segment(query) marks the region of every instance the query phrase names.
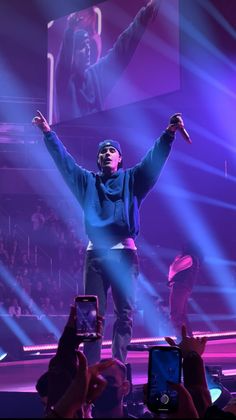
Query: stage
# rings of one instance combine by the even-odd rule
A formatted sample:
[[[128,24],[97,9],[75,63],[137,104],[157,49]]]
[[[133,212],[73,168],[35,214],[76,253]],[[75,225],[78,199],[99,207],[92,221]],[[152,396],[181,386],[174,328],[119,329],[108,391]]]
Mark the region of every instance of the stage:
[[[35,384],[40,375],[47,370],[48,363],[53,353],[43,355],[39,358],[34,355],[28,355],[28,360],[24,360],[9,362],[0,362],[0,399],[2,399],[3,414],[7,417],[12,417],[13,410],[17,407],[18,417],[28,417],[32,416],[32,410],[36,410],[39,415],[41,408],[38,396],[35,389]],[[214,370],[214,368],[221,370],[221,382],[232,394],[236,394],[236,338],[221,336],[224,338],[213,337],[209,337],[204,355],[205,364]],[[140,385],[145,383],[147,379],[148,350],[141,351],[129,351],[127,362],[131,364],[132,378],[133,388],[140,389]],[[111,348],[104,348],[102,351],[102,358],[111,357]]]

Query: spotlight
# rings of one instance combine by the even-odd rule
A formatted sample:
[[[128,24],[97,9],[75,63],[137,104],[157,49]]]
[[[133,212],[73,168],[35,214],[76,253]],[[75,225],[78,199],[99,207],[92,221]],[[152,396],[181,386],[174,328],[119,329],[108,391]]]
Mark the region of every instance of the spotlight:
[[[8,353],[4,352],[2,353],[1,351],[0,358],[0,362],[4,360],[6,358],[7,354]]]
[[[218,408],[223,408],[228,402],[232,397],[230,391],[222,385],[221,381],[222,371],[221,367],[217,366],[213,367],[206,366],[205,370],[206,372],[206,376],[207,382],[211,397],[212,403],[212,404],[217,405]]]

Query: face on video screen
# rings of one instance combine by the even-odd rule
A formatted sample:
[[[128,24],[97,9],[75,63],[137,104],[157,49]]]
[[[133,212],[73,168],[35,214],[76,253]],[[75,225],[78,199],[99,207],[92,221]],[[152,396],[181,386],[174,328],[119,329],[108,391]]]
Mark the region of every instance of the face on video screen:
[[[132,103],[174,91],[179,88],[179,27],[178,0],[160,1],[159,12],[155,18],[143,7],[149,2],[145,0],[134,0],[130,2],[122,0],[109,0],[53,21],[48,24],[48,104],[49,122],[54,123],[70,120],[92,113]]]

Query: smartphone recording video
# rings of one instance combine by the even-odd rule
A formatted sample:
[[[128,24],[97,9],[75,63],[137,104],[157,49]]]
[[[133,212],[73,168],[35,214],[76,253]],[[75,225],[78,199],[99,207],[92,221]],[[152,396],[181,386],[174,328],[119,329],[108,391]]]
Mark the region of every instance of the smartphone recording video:
[[[148,407],[152,412],[161,411],[175,411],[178,407],[178,393],[172,389],[170,384],[167,382],[180,383],[181,379],[181,366],[182,358],[181,351],[178,347],[156,346],[150,349],[149,354],[148,381],[148,390],[147,403]]]
[[[97,296],[89,295],[83,295],[75,297],[76,317],[76,334],[84,339],[82,341],[91,341],[97,339],[97,321],[98,307]]]

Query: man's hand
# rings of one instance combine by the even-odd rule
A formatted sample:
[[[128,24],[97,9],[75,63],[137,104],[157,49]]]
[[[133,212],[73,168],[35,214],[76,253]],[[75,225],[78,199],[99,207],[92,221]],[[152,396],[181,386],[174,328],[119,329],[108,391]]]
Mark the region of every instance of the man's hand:
[[[167,130],[172,133],[174,133],[178,130],[180,131],[182,136],[187,143],[192,144],[192,141],[189,135],[184,127],[184,123],[182,118],[182,114],[180,113],[175,113],[170,119],[169,124],[166,129]]]
[[[104,362],[101,362],[89,367],[85,355],[81,351],[77,351],[78,362],[76,375],[64,394],[61,399],[57,402],[55,406],[56,412],[58,412],[61,418],[72,418],[77,410],[81,409],[85,404],[85,408],[87,411],[88,406],[94,402],[99,395],[103,392],[107,385],[107,381],[102,375],[103,370],[113,365],[114,361],[111,359]]]
[[[74,304],[70,306],[70,313],[66,324],[66,328],[69,328],[74,330],[76,335],[76,308]],[[98,314],[97,317],[97,331],[96,340],[98,340],[102,338],[103,333],[103,329],[104,317]],[[77,336],[77,340],[78,344],[80,344],[84,341],[82,337]]]
[[[81,22],[83,19],[79,12],[74,12],[69,15],[67,19],[68,26],[74,31],[78,30],[80,27]]]
[[[181,113],[177,113],[172,116],[171,116],[167,130],[174,132],[177,132],[175,131],[184,127],[184,123],[182,118]]]
[[[162,0],[151,0],[147,3],[147,7],[151,9],[152,11],[152,19],[153,21],[156,17],[159,11],[160,5]]]
[[[94,402],[101,394],[106,387],[107,385],[107,381],[102,375],[103,371],[110,367],[115,363],[113,359],[112,358],[105,361],[97,363],[94,365],[88,367],[88,373],[87,377],[89,382],[86,400],[88,404],[90,404]]]
[[[37,112],[38,115],[33,118],[32,123],[32,124],[36,126],[44,133],[51,131],[49,124],[46,119],[38,109]]]
[[[186,388],[182,384],[178,383],[170,383],[169,385],[171,389],[175,391],[179,394],[178,395],[179,402],[177,411],[174,413],[170,413],[170,418],[178,418],[183,419],[185,418],[190,419],[199,418],[199,416],[191,395]]]
[[[178,344],[177,345],[173,339],[169,337],[165,337],[166,342],[170,345],[172,346],[176,346],[180,347],[181,350],[184,358],[188,353],[192,352],[196,352],[200,357],[204,353],[207,340],[207,337],[201,337],[203,338],[195,337],[188,337],[187,335],[186,328],[183,324],[182,329],[182,339],[180,343]]]
[[[151,0],[147,3],[146,8],[150,14],[150,17],[151,21],[154,21],[156,18],[159,11],[160,5],[162,0]]]
[[[191,396],[187,389],[180,383],[175,383],[169,382],[169,387],[173,390],[177,392],[179,401],[177,410],[174,412],[172,411],[165,413],[165,418],[175,419],[176,418],[182,418],[180,419],[186,418],[190,419],[199,418],[198,414]],[[144,384],[143,388],[144,398],[144,403],[146,406],[147,402],[147,394],[148,384]],[[154,418],[160,418],[159,416],[159,412],[154,413],[153,411]]]
[[[184,127],[184,123],[182,118],[182,114],[180,113],[176,113],[172,116],[171,116],[170,120],[170,124],[176,124],[177,126],[181,128]]]

